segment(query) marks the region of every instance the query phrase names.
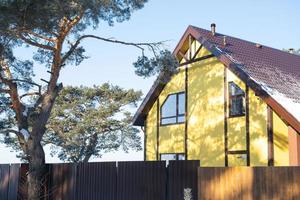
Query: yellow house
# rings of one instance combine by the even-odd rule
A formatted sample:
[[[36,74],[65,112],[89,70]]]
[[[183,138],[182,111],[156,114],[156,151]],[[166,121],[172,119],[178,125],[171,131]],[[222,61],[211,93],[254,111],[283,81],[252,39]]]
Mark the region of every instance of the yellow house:
[[[156,81],[145,98],[134,117],[133,125],[145,127],[145,160],[200,160],[201,166],[238,166],[242,165],[253,166],[277,166],[300,165],[300,56],[294,55],[262,45],[217,33],[215,29],[215,24],[212,24],[210,31],[195,27],[189,26],[179,42],[173,53],[180,63],[179,72],[173,76],[167,84]]]

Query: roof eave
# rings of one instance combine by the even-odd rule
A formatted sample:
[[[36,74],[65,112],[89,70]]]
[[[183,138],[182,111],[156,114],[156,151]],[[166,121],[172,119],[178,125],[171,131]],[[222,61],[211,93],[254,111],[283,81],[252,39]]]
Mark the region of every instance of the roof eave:
[[[147,115],[147,114],[150,110],[153,104],[159,95],[165,85],[159,81],[158,82],[158,78],[154,83],[149,91],[141,104],[138,109],[133,118],[133,125],[138,126],[144,126]]]

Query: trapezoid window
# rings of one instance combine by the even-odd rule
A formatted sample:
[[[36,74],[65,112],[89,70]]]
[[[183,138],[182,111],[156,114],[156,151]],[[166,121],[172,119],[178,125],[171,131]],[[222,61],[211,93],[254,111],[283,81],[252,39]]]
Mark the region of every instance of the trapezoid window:
[[[160,114],[161,112],[160,119],[160,124],[163,125],[173,124],[182,123],[185,121],[185,93],[183,92],[179,92],[181,93],[177,93],[169,95],[168,96],[164,102],[161,107]]]
[[[229,117],[245,116],[245,93],[238,85],[233,82],[229,82]]]

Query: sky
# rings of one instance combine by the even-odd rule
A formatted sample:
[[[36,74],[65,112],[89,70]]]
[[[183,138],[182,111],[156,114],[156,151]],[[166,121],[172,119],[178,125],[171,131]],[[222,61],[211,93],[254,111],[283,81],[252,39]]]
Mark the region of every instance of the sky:
[[[96,30],[89,29],[85,32],[87,33],[130,42],[148,42],[167,41],[163,47],[173,51],[189,24],[210,30],[210,24],[215,23],[217,32],[225,34],[279,49],[295,48],[300,48],[300,28],[299,24],[300,14],[300,1],[294,0],[219,0],[210,1],[192,0],[150,0],[144,8],[133,13],[130,20],[122,23],[115,23],[113,27],[108,26],[105,22],[101,22],[99,26]],[[144,79],[135,75],[132,64],[141,53],[138,49],[131,47],[89,39],[83,42],[83,44],[89,58],[80,64],[80,66],[67,66],[61,71],[60,81],[65,85],[71,85],[76,86],[83,85],[88,86],[97,85],[107,82],[126,88],[133,88],[137,90],[142,90],[145,96],[151,86],[155,77]],[[115,153],[107,153],[100,159],[96,159],[92,161],[132,160],[143,160],[143,152],[135,152],[125,153],[120,151]],[[0,163],[10,163],[19,162],[14,153],[9,149],[0,144]],[[35,70],[37,83],[41,77],[47,80],[49,76],[44,67],[36,65]],[[33,49],[20,49],[15,52],[21,58],[25,58],[32,55]],[[47,156],[45,162],[58,162],[58,159]],[[46,148],[46,154],[50,150]]]

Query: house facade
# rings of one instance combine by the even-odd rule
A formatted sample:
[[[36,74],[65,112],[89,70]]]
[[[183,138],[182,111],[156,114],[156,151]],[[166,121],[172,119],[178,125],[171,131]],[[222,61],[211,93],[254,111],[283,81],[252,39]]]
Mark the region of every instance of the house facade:
[[[300,57],[268,47],[221,34],[215,32],[215,26],[213,23],[211,31],[189,26],[173,52],[180,64],[178,73],[173,76],[167,84],[156,81],[139,108],[134,118],[134,125],[143,126],[145,131],[145,160],[200,160],[200,166],[277,166],[300,165]]]

